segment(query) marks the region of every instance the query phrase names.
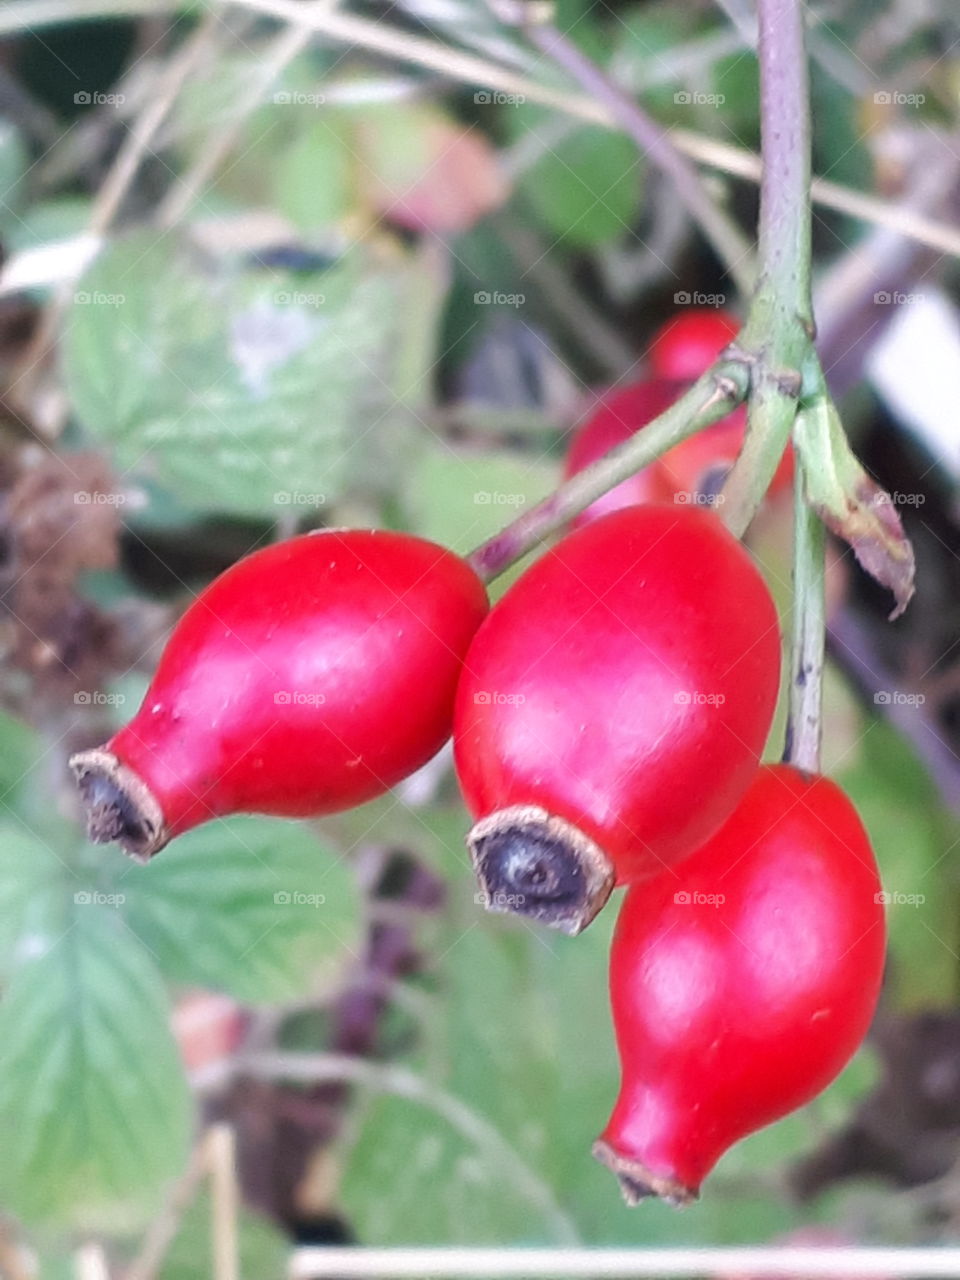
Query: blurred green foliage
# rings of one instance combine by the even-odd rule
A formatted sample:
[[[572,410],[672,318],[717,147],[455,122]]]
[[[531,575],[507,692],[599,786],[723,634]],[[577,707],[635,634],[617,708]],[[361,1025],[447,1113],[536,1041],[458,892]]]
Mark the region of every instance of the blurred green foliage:
[[[115,850],[94,849],[83,841],[77,827],[45,809],[44,789],[51,782],[37,740],[6,716],[0,725],[0,751],[5,815],[0,828],[0,1062],[0,1137],[4,1152],[0,1181],[1,1202],[26,1221],[84,1231],[136,1230],[156,1212],[158,1194],[185,1162],[191,1125],[187,1080],[169,1025],[168,984],[209,987],[253,1004],[304,995],[325,966],[339,966],[358,946],[359,900],[349,867],[302,824],[251,818],[211,823],[179,841],[156,863],[138,868]]]

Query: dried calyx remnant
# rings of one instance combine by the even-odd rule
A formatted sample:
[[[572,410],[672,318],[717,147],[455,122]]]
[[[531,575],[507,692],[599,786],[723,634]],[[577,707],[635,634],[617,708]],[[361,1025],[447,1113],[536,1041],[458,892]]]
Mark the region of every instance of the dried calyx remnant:
[[[100,749],[83,751],[71,757],[70,761],[87,814],[87,835],[93,843],[103,844],[117,842],[136,861],[147,862],[164,847],[169,838],[162,813],[154,797],[142,780],[111,753]]]
[[[569,823],[537,806],[516,806],[499,811],[477,823],[466,839],[488,910],[507,911],[533,918],[574,936],[589,924],[607,901],[616,880],[611,861],[595,843]]]
[[[654,1174],[637,1161],[618,1155],[606,1141],[598,1139],[592,1147],[594,1157],[612,1171],[618,1180],[625,1202],[632,1207],[638,1204],[642,1199],[655,1196],[678,1208],[687,1206],[699,1198],[699,1189],[685,1186],[674,1178]]]

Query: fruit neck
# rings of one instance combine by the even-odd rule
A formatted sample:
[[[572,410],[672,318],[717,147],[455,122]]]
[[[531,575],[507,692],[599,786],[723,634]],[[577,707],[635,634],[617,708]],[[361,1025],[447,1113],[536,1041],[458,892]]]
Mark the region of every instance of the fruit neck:
[[[634,1204],[646,1196],[657,1196],[676,1204],[685,1204],[697,1198],[699,1186],[710,1165],[693,1159],[687,1149],[691,1121],[695,1119],[695,1113],[646,1081],[624,1080],[615,1106],[607,1126],[594,1148],[594,1155],[617,1176],[627,1203]]]

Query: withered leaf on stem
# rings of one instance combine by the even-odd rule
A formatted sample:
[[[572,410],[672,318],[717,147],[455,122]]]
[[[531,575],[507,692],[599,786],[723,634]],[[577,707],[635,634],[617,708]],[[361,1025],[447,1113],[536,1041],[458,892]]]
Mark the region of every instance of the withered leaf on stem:
[[[889,616],[892,621],[903,613],[914,593],[915,564],[912,546],[905,533],[893,498],[869,476],[851,450],[833,402],[823,400],[799,413],[794,430],[794,440],[803,470],[806,498],[829,530],[849,544],[861,566],[878,582],[892,591],[897,604]]]

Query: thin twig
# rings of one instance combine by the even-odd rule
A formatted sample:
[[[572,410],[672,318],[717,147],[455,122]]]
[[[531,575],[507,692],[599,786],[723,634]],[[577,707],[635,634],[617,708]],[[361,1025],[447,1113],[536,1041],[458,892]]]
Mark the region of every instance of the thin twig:
[[[148,100],[148,104],[128,134],[110,170],[100,187],[91,214],[88,231],[93,234],[103,234],[113,221],[117,212],[154,140],[176,102],[186,80],[215,46],[221,18],[211,11],[181,48],[166,63]]]
[[[145,1233],[138,1255],[125,1271],[121,1280],[154,1280],[180,1227],[183,1216],[194,1200],[208,1170],[208,1140],[204,1138],[196,1144],[186,1169],[170,1189],[165,1202]]]
[[[934,254],[900,234],[881,227],[862,237],[819,276],[815,292],[815,312],[817,319],[817,347],[833,396],[838,399],[862,380],[866,355],[893,320],[898,308],[877,306],[877,292],[882,290],[890,295],[913,292],[913,283],[930,269]],[[930,215],[944,208],[949,197],[957,195],[960,157],[939,139],[928,135],[929,144],[921,145],[911,166],[908,189],[904,193],[904,208]]]
[[[598,66],[551,23],[527,26],[528,38],[547,56],[576,80],[591,98],[605,107],[616,124],[631,137],[645,157],[671,179],[683,203],[742,292],[747,293],[753,287],[753,253],[750,244],[737,225],[709,194],[697,169],[673,144],[667,130],[616,86]]]
[[[587,1249],[462,1247],[388,1248],[317,1246],[298,1249],[292,1256],[288,1280],[317,1280],[321,1278],[376,1277],[380,1280],[437,1280],[496,1276],[503,1280],[631,1280],[641,1277],[680,1277],[690,1280],[706,1276],[729,1275],[822,1277],[826,1280],[853,1280],[877,1276],[909,1280],[912,1276],[956,1278],[960,1261],[957,1249],[942,1246],[898,1247],[722,1246],[695,1246],[674,1247],[594,1248]]]
[[[308,47],[315,34],[309,27],[291,26],[283,29],[258,62],[257,70],[237,102],[233,103],[230,122],[216,134],[189,169],[168,192],[161,204],[157,216],[158,224],[164,228],[172,227],[188,212],[198,194],[211,178],[237,141],[247,117],[262,103],[265,92],[295,58]]]
[[[827,635],[828,652],[847,678],[863,693],[866,701],[909,741],[938,791],[941,801],[955,814],[960,814],[960,761],[944,735],[934,713],[921,704],[895,701],[878,702],[877,693],[886,694],[899,683],[896,673],[890,669],[872,630],[848,607],[842,607],[832,620]]]
[[[76,1280],[111,1280],[105,1254],[101,1245],[93,1243],[88,1243],[77,1249],[74,1255],[74,1272]]]
[[[771,292],[771,307],[794,329],[797,320],[812,330],[811,267],[811,212],[809,194],[811,179],[811,128],[809,98],[809,78],[804,40],[803,10],[800,0],[759,0],[759,31],[761,146],[763,160],[758,234],[760,263],[758,294],[768,287]]]
[[[608,107],[586,95],[574,94],[553,88],[478,57],[445,47],[425,38],[390,28],[381,23],[291,0],[233,0],[252,10],[306,25],[330,38],[430,69],[451,79],[500,91],[551,107],[583,120],[615,127],[617,122]],[[888,227],[941,251],[960,257],[960,229],[900,208],[895,204],[817,177],[811,185],[811,194],[818,203],[863,220]],[[759,156],[750,151],[689,131],[677,129],[670,134],[674,146],[689,157],[721,171],[759,183],[763,167]],[[98,0],[82,0],[91,5]],[[0,34],[4,26],[0,15]]]
[[[208,1137],[208,1155],[211,1177],[212,1211],[211,1227],[213,1264],[212,1280],[239,1280],[239,1260],[237,1227],[239,1199],[234,1131],[229,1125],[220,1124],[212,1128]]]
[[[177,8],[175,3],[156,4],[156,0],[8,0],[0,14],[0,36],[16,34],[62,23],[113,17],[131,17],[168,12]]]
[[[885,227],[946,254],[960,257],[960,229],[893,202],[860,192],[820,177],[814,177],[809,191],[815,203],[866,222]],[[731,175],[758,183],[762,173],[762,161],[757,154],[699,134],[678,130],[672,136],[676,146],[692,158]]]

